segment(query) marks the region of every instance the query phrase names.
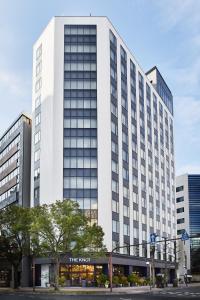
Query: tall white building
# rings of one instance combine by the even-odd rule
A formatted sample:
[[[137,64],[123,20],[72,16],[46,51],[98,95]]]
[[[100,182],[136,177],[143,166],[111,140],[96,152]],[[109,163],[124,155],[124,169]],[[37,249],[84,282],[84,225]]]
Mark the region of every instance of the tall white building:
[[[161,237],[176,237],[173,126],[173,99],[170,91],[157,68],[155,67],[145,74],[124,42],[109,20],[105,17],[54,17],[44,30],[34,45],[33,56],[33,123],[31,197],[32,205],[51,203],[58,199],[69,198],[78,201],[80,205],[91,217],[91,222],[96,222],[103,227],[105,234],[105,242],[109,252],[116,246],[130,245],[149,240],[150,233],[155,232]],[[140,264],[146,268],[146,257],[150,256],[150,246],[146,247],[130,247],[130,254],[141,257]],[[155,258],[159,260],[163,259],[162,244],[156,246]],[[168,260],[172,259],[173,248],[168,247]],[[129,254],[129,248],[120,249],[120,253]]]

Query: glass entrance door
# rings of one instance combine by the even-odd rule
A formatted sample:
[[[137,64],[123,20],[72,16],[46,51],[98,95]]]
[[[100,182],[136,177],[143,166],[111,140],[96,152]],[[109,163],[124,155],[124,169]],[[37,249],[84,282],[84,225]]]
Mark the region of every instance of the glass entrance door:
[[[66,281],[66,285],[67,285],[67,281],[69,282],[70,280],[70,285],[73,286],[81,286],[83,285],[83,281],[86,281],[89,286],[94,284],[96,275],[95,268],[95,266],[93,265],[66,265],[62,264],[60,267],[60,276]]]

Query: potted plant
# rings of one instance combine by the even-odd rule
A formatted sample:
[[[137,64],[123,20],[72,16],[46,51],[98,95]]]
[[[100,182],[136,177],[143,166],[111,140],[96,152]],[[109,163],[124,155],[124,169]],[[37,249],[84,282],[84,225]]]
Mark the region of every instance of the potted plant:
[[[135,286],[138,285],[139,281],[139,276],[135,273],[133,273],[128,276],[128,281],[129,281],[131,286]]]
[[[138,282],[140,286],[144,286],[145,284],[145,280],[142,276],[140,279],[139,277],[139,282]]]
[[[106,286],[105,285],[105,283],[108,279],[107,275],[106,275],[102,273],[103,274],[98,275],[97,279],[97,283],[98,287]]]
[[[128,281],[126,276],[124,275],[123,274],[120,278],[120,282],[122,285],[123,286],[128,286]]]
[[[117,286],[115,287],[119,286],[119,277],[116,275],[114,275],[112,280],[113,284],[113,286]]]
[[[105,284],[105,288],[108,288],[109,286],[109,282],[110,281],[106,280],[104,286]]]

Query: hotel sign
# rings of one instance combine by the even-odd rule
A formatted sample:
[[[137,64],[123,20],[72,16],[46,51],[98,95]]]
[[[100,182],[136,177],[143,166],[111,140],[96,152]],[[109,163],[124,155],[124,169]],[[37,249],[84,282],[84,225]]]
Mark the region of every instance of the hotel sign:
[[[69,262],[72,263],[89,263],[91,261],[90,258],[88,258],[76,257],[78,258],[74,257],[76,258],[69,257]]]

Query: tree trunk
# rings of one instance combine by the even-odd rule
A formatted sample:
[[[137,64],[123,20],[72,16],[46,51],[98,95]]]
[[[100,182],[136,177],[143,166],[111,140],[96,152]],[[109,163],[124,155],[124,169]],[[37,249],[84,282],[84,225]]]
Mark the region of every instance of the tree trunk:
[[[19,285],[19,281],[18,278],[19,280],[18,275],[18,265],[13,265],[13,288],[16,289],[17,289]]]
[[[60,262],[59,257],[56,257],[55,262],[54,275],[55,273],[55,290],[58,290],[59,289],[58,285],[59,287],[59,264]]]

